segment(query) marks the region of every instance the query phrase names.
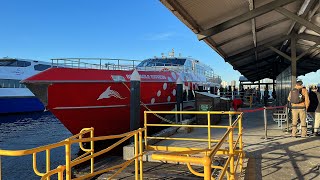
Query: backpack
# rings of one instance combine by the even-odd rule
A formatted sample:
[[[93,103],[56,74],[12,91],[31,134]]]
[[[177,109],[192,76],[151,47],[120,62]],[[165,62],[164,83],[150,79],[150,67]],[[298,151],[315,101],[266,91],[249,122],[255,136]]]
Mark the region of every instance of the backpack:
[[[293,88],[295,89],[291,90],[291,97],[290,102],[293,104],[297,104],[301,103],[305,101],[305,98],[303,94],[302,96],[302,89]]]

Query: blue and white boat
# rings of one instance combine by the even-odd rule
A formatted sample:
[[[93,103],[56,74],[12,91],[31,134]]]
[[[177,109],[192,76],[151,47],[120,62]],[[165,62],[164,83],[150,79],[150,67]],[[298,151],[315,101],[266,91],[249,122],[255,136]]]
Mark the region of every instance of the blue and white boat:
[[[42,62],[34,60],[25,59],[7,58],[2,58],[0,61],[0,114],[9,113],[27,112],[38,111],[43,111],[44,107],[42,103],[35,96],[25,85],[20,83],[20,81],[36,74],[42,71],[51,67],[51,63],[47,62]]]

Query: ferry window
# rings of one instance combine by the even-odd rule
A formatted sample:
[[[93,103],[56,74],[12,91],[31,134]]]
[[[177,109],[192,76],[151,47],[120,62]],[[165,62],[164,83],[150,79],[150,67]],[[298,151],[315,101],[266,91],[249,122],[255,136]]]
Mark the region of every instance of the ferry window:
[[[34,66],[34,70],[41,71],[45,70],[51,67],[51,65],[38,64]]]
[[[184,65],[184,64],[186,60],[187,59],[147,59],[149,60],[145,60],[138,65],[137,67],[143,67],[160,66],[177,66]]]
[[[1,60],[0,62],[0,66],[4,66],[17,67],[26,67],[31,65],[31,62],[26,61],[14,60]]]
[[[17,62],[16,60],[16,66],[19,67],[26,67],[31,65],[31,62],[26,61],[22,61],[18,60]]]
[[[0,88],[25,88],[25,85],[24,84],[20,84],[20,80],[4,79],[0,79]]]

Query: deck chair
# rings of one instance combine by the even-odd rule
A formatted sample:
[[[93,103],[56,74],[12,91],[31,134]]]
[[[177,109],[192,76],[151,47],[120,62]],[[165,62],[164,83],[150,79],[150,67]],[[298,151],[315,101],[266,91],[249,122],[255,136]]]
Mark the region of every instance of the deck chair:
[[[283,129],[283,125],[282,124],[287,121],[288,117],[287,119],[286,107],[285,107],[282,109],[273,111],[272,118],[273,116],[273,121],[275,121],[278,125],[279,128]]]

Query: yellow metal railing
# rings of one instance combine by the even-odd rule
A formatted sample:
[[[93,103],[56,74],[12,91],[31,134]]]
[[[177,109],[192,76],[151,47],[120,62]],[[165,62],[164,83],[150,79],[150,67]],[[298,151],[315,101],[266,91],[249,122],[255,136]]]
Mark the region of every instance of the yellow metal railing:
[[[170,151],[165,153],[153,154],[152,158],[156,160],[167,161],[173,161],[186,163],[188,168],[194,175],[202,177],[206,180],[212,179],[211,172],[212,168],[219,169],[221,170],[219,179],[223,179],[226,174],[228,179],[235,179],[237,170],[242,171],[244,154],[243,150],[242,133],[242,112],[217,112],[185,111],[187,112],[179,111],[175,112],[171,111],[145,111],[144,116],[144,127],[146,130],[144,140],[145,138],[145,146],[147,150],[153,150]],[[207,133],[208,135],[206,139],[200,138],[163,137],[156,137],[148,136],[147,129],[151,126],[173,126],[178,127],[201,128],[208,128]],[[161,114],[182,114],[207,115],[208,123],[207,125],[193,125],[171,124],[149,124],[147,120],[147,115],[152,113]],[[156,146],[148,145],[148,139],[156,139],[190,141],[207,142],[207,148],[203,149],[199,148],[181,147]],[[211,115],[222,115],[220,114],[229,115],[229,126],[223,126],[211,125]],[[212,166],[212,158],[218,155],[225,155],[229,158],[226,161],[224,166]],[[215,128],[224,128],[227,130],[221,139],[212,139],[211,129]],[[203,173],[196,172],[191,166],[191,163],[203,165],[204,169]],[[226,144],[228,142],[228,149],[222,149],[222,145]],[[233,115],[238,116],[232,123]],[[238,129],[238,133],[234,134],[234,129]],[[234,135],[238,136],[234,142]],[[199,154],[195,157],[191,156],[191,155]],[[198,157],[200,153],[202,156]]]
[[[145,129],[143,128],[123,134],[117,135],[94,137],[94,128],[84,128],[80,133],[69,138],[63,141],[57,143],[26,150],[0,150],[0,156],[18,156],[33,155],[33,169],[36,175],[40,176],[42,180],[43,179],[47,179],[49,180],[51,176],[56,175],[58,180],[64,179],[68,180],[72,179],[72,167],[89,160],[91,161],[90,166],[90,172],[87,174],[79,177],[73,179],[84,179],[92,177],[109,171],[118,169],[109,179],[113,178],[134,161],[135,161],[135,171],[136,169],[135,178],[136,180],[143,177],[143,173],[142,168],[143,168],[142,159],[143,152],[142,133]],[[130,138],[134,138],[134,146],[135,150],[133,158],[121,164],[105,169],[97,171],[94,171],[94,158],[98,156],[108,152],[122,143],[130,139]],[[50,151],[55,148],[64,147],[65,147],[65,164],[59,166],[55,169],[50,170]],[[116,143],[98,152],[94,152],[94,141],[109,140],[111,139],[120,139]],[[39,172],[37,168],[37,153],[46,151],[46,172],[44,173]],[[84,154],[72,160],[71,157],[71,145],[75,143],[79,143],[80,149],[84,151]],[[90,150],[83,147],[83,142],[90,142]],[[90,133],[90,137],[84,139],[83,137],[86,133]],[[140,177],[139,174],[139,168],[140,170]],[[1,180],[1,173],[0,178]]]
[[[24,150],[0,150],[0,156],[16,156],[33,155],[33,169],[35,173],[43,179],[50,179],[51,176],[56,175],[58,180],[64,179],[68,180],[72,179],[72,168],[77,165],[90,160],[90,172],[74,179],[86,179],[113,170],[117,171],[107,179],[111,179],[115,177],[134,161],[135,171],[135,179],[143,180],[143,159],[142,157],[145,153],[144,149],[156,151],[168,151],[167,153],[153,154],[152,158],[159,160],[170,161],[174,161],[186,163],[188,168],[194,175],[202,177],[206,180],[212,179],[211,173],[212,169],[220,169],[220,174],[219,179],[222,179],[226,174],[228,179],[235,179],[237,171],[242,171],[244,153],[242,139],[242,113],[238,112],[219,112],[187,111],[144,111],[144,128],[118,135],[94,137],[94,128],[84,128],[80,133],[60,142],[36,148]],[[94,163],[94,158],[108,152],[131,138],[134,138],[134,157],[131,159],[121,164],[101,170],[95,172]],[[166,137],[156,137],[148,136],[148,128],[153,126],[168,126],[196,128],[207,128],[208,138],[188,138]],[[169,124],[154,124],[148,123],[147,114],[183,114],[206,115],[208,120],[208,125]],[[149,145],[147,141],[152,139],[189,141],[206,142],[208,147],[202,148],[161,146]],[[60,147],[65,147],[65,164],[61,165],[54,169],[50,169],[50,150]],[[211,125],[211,115],[229,115],[229,123],[227,126],[215,125]],[[111,139],[119,139],[116,143],[98,152],[94,152],[94,142],[104,140],[109,140]],[[46,152],[46,172],[39,172],[37,168],[37,153]],[[84,150],[84,154],[72,160],[71,155],[71,145],[78,142],[80,149]],[[221,139],[212,139],[211,129],[223,128],[227,130]],[[213,158],[219,155],[228,156],[224,166],[216,166],[212,165]],[[204,169],[203,173],[195,171],[192,167],[190,163],[201,164]],[[83,145],[84,142],[90,142],[90,148],[86,149]],[[234,133],[234,129],[238,129],[238,134]],[[227,148],[221,148],[227,143]],[[237,118],[234,120],[233,116]]]

